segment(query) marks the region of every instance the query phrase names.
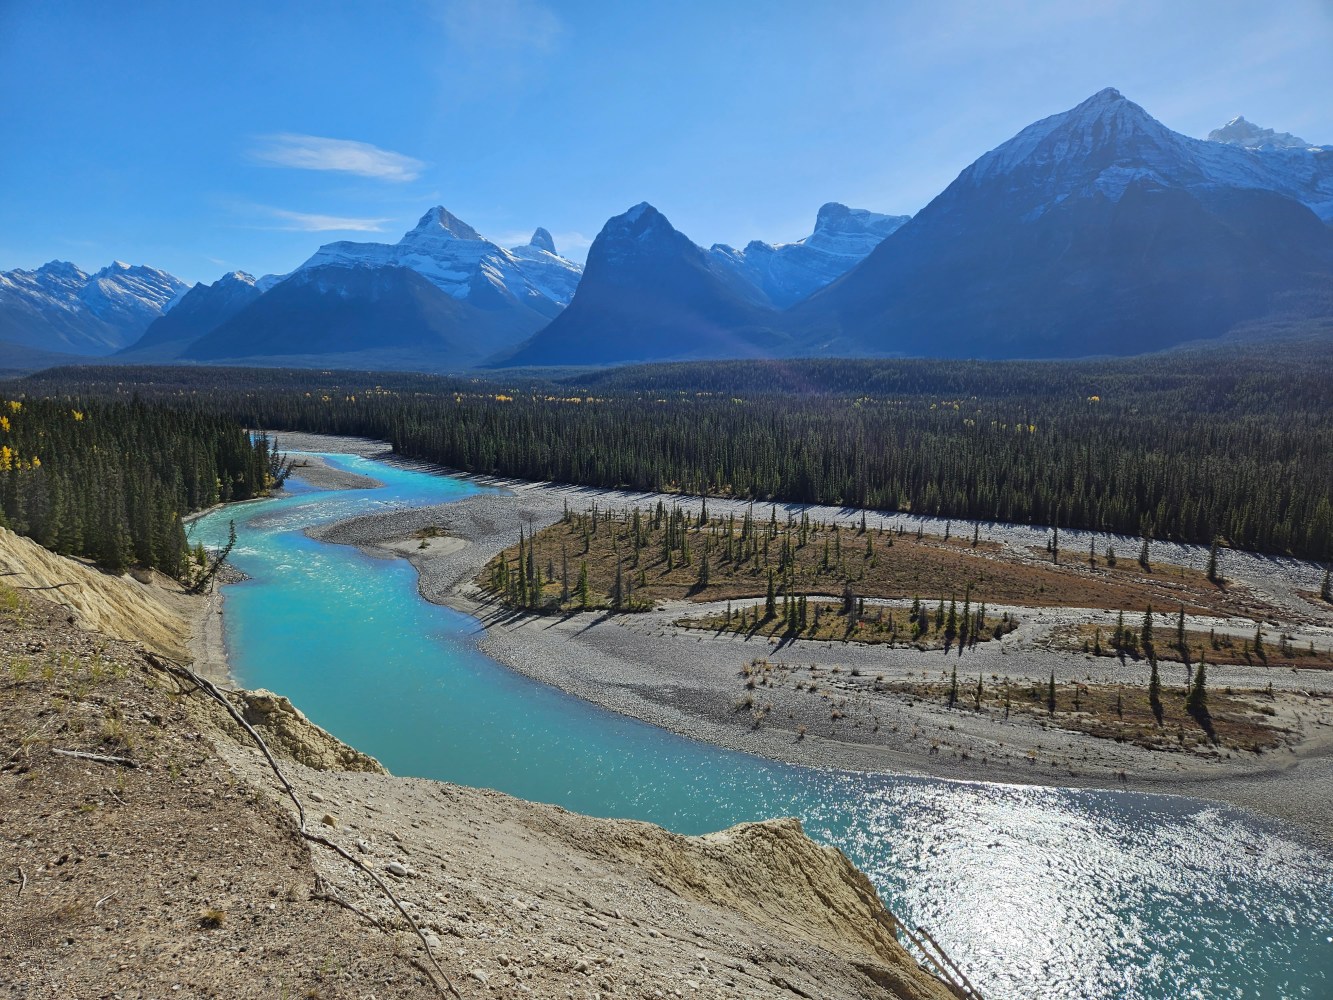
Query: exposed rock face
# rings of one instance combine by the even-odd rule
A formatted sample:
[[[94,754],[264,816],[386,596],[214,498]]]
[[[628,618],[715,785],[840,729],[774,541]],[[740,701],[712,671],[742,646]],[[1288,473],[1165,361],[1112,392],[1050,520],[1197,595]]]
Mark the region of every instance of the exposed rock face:
[[[314,770],[361,771],[384,774],[388,773],[377,760],[344,744],[306,717],[285,697],[261,689],[252,691],[239,690],[234,695],[246,720],[259,732],[271,749]]]
[[[840,277],[858,264],[884,239],[909,221],[910,216],[889,216],[830,202],[819,209],[813,234],[790,244],[770,244],[752,240],[742,251],[719,243],[707,251],[714,265],[731,270],[763,292],[769,304],[780,309],[787,308]]]

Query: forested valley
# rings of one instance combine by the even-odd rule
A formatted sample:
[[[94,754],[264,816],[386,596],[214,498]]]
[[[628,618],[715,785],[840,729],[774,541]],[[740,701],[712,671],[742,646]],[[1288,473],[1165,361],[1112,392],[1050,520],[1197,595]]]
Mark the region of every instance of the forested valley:
[[[1329,405],[1333,361],[1315,352],[1216,350],[1107,361],[982,363],[915,360],[824,360],[656,365],[560,375],[503,374],[471,377],[237,369],[89,368],[52,370],[15,383],[16,390],[70,401],[131,395],[277,432],[293,430],[383,438],[399,453],[472,473],[610,487],[897,510],[938,516],[1087,528],[1326,560],[1333,558],[1333,409]]]

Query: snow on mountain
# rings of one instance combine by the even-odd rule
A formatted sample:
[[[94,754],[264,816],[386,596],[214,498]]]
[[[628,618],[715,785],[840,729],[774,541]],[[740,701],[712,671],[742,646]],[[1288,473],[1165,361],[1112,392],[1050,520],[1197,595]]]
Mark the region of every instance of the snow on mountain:
[[[1290,133],[1277,133],[1273,129],[1260,127],[1248,121],[1242,116],[1238,116],[1219,129],[1212,130],[1208,135],[1208,141],[1224,143],[1250,149],[1285,148],[1311,149],[1311,144]]]
[[[104,355],[135,341],[155,319],[162,315],[189,286],[169,273],[146,266],[133,266],[117,261],[91,275],[69,262],[52,261],[33,271],[19,269],[0,273],[0,340],[40,349],[90,355]]]
[[[495,303],[497,294],[552,316],[570,302],[581,271],[580,266],[557,255],[547,231],[538,229],[552,249],[536,244],[514,250],[505,249],[484,238],[477,231],[439,205],[428,212],[397,244],[365,243],[342,241],[324,245],[299,270],[318,268],[405,267],[415,271],[454,298]]]
[[[118,315],[136,321],[143,319],[149,322],[163,314],[177,295],[188,288],[185,282],[163,271],[145,266],[133,266],[117,261],[97,272],[83,287],[80,297],[87,307],[104,320]]]
[[[1037,121],[966,168],[954,182],[843,278],[787,311],[792,330],[820,351],[985,358],[1119,355],[1158,350],[1189,340],[1219,337],[1243,324],[1283,315],[1296,321],[1327,315],[1333,265],[1333,204],[1333,150],[1294,148],[1250,148],[1181,136],[1112,89],[1105,89],[1068,111]]]
[[[198,283],[179,296],[170,311],[157,318],[134,344],[120,352],[121,357],[138,361],[170,360],[174,358],[189,344],[215,329],[261,296],[254,277],[243,271],[232,271],[210,285]]]
[[[1223,188],[1272,191],[1302,203],[1326,221],[1333,220],[1333,149],[1247,148],[1222,142],[1199,140],[1171,131],[1113,88],[1106,88],[1071,110],[1040,120],[976,161],[960,175],[959,182],[976,187],[994,185],[1016,202],[1025,202],[1033,219],[1066,198],[1101,193],[1116,202],[1132,184],[1147,182],[1161,187],[1206,190]]]
[[[795,243],[773,245],[753,240],[741,251],[724,244],[715,244],[708,252],[715,266],[730,270],[763,292],[767,302],[779,308],[785,308],[805,298],[844,274],[866,257],[882,240],[906,223],[910,217],[884,215],[831,202],[820,207],[813,234]]]
[[[582,273],[580,266],[558,255],[552,236],[546,229],[538,227],[527,245],[509,248],[509,253],[516,257],[527,278],[535,287],[552,300],[566,306],[572,299]]]

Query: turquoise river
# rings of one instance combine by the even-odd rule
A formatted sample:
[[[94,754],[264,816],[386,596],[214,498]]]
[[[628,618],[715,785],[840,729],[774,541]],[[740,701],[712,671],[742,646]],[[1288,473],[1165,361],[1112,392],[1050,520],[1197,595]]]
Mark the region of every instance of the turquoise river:
[[[217,545],[234,518],[240,538],[232,560],[250,579],[225,589],[225,629],[233,671],[241,684],[285,693],[317,723],[384,762],[393,772],[491,788],[593,815],[647,820],[686,834],[754,819],[795,814],[813,837],[841,848],[871,877],[892,910],[931,929],[990,1000],[1048,998],[1333,998],[1333,878],[1330,860],[1281,826],[1213,803],[1162,796],[956,782],[791,767],[689,740],[598,708],[511,672],[476,649],[477,622],[419,598],[411,566],[307,538],[305,528],[359,514],[461,499],[480,488],[464,481],[333,454],[329,463],[382,481],[381,489],[317,492],[294,482],[290,495],[213,512],[199,522],[193,537]]]

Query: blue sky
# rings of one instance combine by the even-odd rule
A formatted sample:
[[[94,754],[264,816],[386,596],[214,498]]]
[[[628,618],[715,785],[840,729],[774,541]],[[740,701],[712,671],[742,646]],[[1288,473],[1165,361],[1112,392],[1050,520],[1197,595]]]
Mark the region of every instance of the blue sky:
[[[322,243],[342,239],[394,241],[437,202],[499,242],[521,242],[539,224],[553,231],[560,250],[580,259],[605,219],[644,199],[697,242],[787,241],[809,233],[817,207],[829,199],[893,214],[917,212],[970,162],[1030,123],[1113,85],[1177,131],[1202,136],[1235,115],[1321,143],[1333,143],[1333,4],[1332,0],[1121,2],[745,2],[563,2],[510,0],[284,3],[125,3],[0,0],[0,270],[67,258],[90,270],[117,259],[163,267],[193,282],[239,268],[258,274],[291,270]]]

